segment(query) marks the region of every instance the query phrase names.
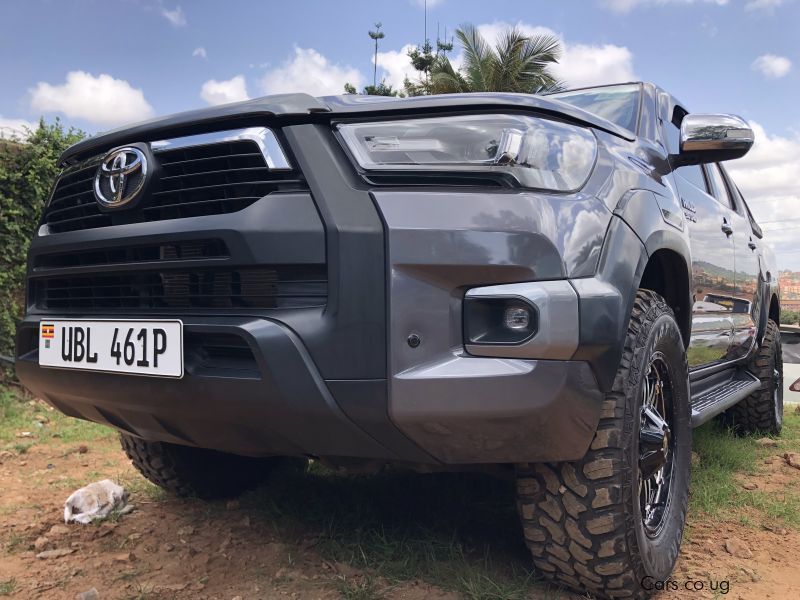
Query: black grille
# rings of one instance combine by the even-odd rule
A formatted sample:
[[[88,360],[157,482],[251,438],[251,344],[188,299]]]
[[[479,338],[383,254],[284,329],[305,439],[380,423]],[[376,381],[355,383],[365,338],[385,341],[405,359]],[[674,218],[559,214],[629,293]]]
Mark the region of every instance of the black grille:
[[[94,160],[66,171],[56,184],[50,203],[45,211],[44,221],[54,233],[108,226],[120,222],[154,221],[234,212],[242,209],[271,192],[306,189],[302,179],[293,170],[270,170],[256,142],[252,140],[232,140],[203,145],[154,151],[158,165],[152,192],[135,209],[109,213],[102,213],[94,198],[93,183],[99,159]]]
[[[227,258],[229,254],[226,246],[222,240],[200,240],[196,241],[175,242],[125,247],[79,251],[64,253],[40,255],[35,258],[34,269],[53,268],[65,268],[83,266],[100,266],[130,264],[168,260],[196,260],[212,258]]]
[[[116,309],[272,309],[316,307],[324,306],[327,298],[327,281],[325,265],[309,265],[229,269],[224,270],[208,268],[134,272],[121,274],[100,274],[36,278],[32,280],[33,302],[39,309],[75,310],[86,311]]]

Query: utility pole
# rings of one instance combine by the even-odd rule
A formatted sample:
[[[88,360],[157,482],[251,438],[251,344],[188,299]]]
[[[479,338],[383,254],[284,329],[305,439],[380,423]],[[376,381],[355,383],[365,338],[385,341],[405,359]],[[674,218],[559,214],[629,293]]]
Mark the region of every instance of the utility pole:
[[[377,82],[376,78],[377,72],[377,62],[378,44],[378,40],[382,39],[386,36],[380,30],[383,24],[379,22],[375,24],[375,31],[369,31],[370,38],[374,40],[375,44],[374,63],[373,84],[373,88],[377,87]]]

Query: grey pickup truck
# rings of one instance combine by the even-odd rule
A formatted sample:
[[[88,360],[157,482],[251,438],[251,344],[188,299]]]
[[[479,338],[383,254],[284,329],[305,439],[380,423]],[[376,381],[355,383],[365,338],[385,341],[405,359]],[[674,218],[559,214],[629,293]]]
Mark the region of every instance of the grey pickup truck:
[[[148,479],[176,493],[211,497],[258,482],[280,461],[309,457],[334,466],[380,469],[388,465],[422,469],[492,468],[516,478],[522,530],[538,571],[557,584],[600,597],[646,597],[673,569],[683,533],[689,488],[692,429],[719,414],[741,431],[780,432],[783,409],[778,280],[774,258],[740,191],[720,163],[746,154],[754,134],[740,117],[691,113],[669,93],[650,83],[629,83],[540,96],[496,93],[405,98],[273,96],[170,116],[94,136],[68,149],[29,253],[27,314],[17,329],[17,376],[29,389],[67,415],[114,426],[134,464]]]

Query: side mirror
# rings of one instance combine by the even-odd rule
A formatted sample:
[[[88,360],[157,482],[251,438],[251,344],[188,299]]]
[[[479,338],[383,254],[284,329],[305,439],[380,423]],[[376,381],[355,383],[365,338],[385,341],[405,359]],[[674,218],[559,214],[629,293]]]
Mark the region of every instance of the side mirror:
[[[680,134],[680,153],[670,157],[676,166],[719,162],[739,158],[745,155],[754,144],[754,133],[747,123],[741,117],[725,114],[688,114],[682,119]]]

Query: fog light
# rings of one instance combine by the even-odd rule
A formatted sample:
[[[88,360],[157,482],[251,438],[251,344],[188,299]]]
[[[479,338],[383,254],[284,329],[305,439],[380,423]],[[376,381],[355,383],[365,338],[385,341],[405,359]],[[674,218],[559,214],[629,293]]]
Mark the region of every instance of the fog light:
[[[538,316],[535,307],[523,299],[516,297],[467,297],[464,302],[464,336],[467,344],[495,345],[514,345],[523,343],[535,335],[538,328]]]
[[[513,306],[506,309],[504,316],[504,323],[507,328],[514,330],[519,330],[528,329],[530,322],[530,313],[527,308],[519,306]]]

